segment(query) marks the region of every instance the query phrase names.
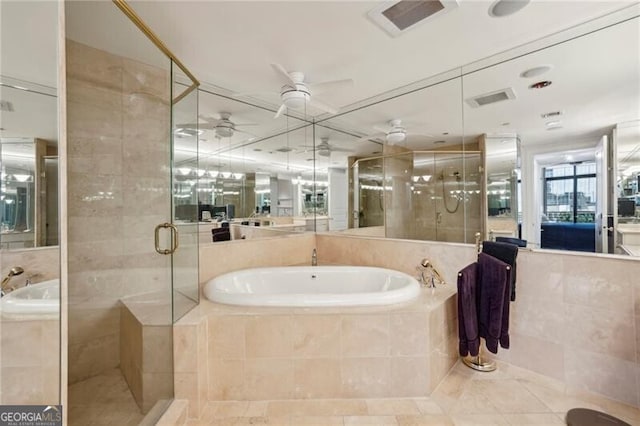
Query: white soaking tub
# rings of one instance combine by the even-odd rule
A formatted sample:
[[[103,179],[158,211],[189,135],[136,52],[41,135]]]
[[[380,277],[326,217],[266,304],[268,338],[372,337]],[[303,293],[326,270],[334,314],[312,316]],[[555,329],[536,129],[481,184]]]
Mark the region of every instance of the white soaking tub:
[[[317,307],[350,306],[364,306],[387,305],[409,301],[417,297],[420,291],[420,286],[416,279],[404,273],[383,268],[351,266],[299,266],[295,267],[275,267],[247,269],[225,274],[207,282],[204,289],[205,297],[210,301],[234,305],[259,306]]]
[[[39,317],[58,316],[60,304],[60,288],[58,279],[54,279],[19,288],[9,293],[0,299],[0,311],[3,317],[13,318],[14,317]]]

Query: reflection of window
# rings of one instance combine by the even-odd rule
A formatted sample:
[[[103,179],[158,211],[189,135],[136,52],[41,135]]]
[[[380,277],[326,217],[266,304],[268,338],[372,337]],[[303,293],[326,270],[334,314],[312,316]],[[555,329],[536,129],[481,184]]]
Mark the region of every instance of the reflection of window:
[[[578,223],[583,222],[594,222],[596,198],[596,186],[595,163],[584,163],[575,165],[563,165],[545,168],[545,176],[544,213],[550,221]]]

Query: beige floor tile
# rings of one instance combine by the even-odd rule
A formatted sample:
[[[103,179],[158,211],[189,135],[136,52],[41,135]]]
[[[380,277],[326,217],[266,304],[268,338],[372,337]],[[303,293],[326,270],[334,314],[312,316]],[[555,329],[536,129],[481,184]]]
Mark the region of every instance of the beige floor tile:
[[[582,391],[568,390],[567,392],[569,396],[574,396],[583,402],[583,404],[592,404],[601,407],[600,411],[603,411],[608,414],[618,417],[632,424],[640,424],[640,409],[629,405],[594,394],[588,393]]]
[[[259,417],[266,416],[266,412],[268,403],[267,401],[249,401],[249,404],[247,410],[244,415],[250,417]]]
[[[343,416],[294,416],[290,418],[290,422],[291,426],[344,426]]]
[[[382,416],[389,415],[393,416],[398,415],[416,415],[421,414],[421,412],[413,399],[368,399],[366,401],[368,409],[368,414],[371,416]]]
[[[509,425],[505,419],[502,415],[498,414],[452,414],[450,417],[452,421],[455,426],[482,426],[505,425]]]
[[[543,414],[536,413],[534,414],[504,414],[503,416],[509,425],[541,425],[548,426],[563,425],[567,424],[562,420],[562,417],[556,414],[547,413]]]
[[[426,415],[437,415],[444,414],[444,410],[433,399],[429,398],[422,398],[418,399],[413,399],[418,408],[421,414]]]
[[[344,416],[344,426],[355,426],[359,425],[378,426],[397,426],[398,424],[395,416]]]
[[[547,386],[529,381],[520,381],[528,390],[548,407],[553,412],[557,412],[566,413],[569,409],[578,407],[594,409],[600,411],[604,409],[600,406],[580,399],[579,398],[567,395],[562,391],[557,388],[551,388]]]
[[[470,382],[460,397],[455,399],[455,400],[448,410],[448,414],[500,414],[496,407],[492,404],[489,398],[490,394],[488,394],[483,386],[476,385],[479,381]],[[438,399],[434,398],[438,404],[442,406],[441,402]]]
[[[248,401],[216,401],[207,403],[200,418],[206,419],[236,417],[249,417],[248,413],[249,403]],[[260,414],[264,416],[264,413]]]
[[[367,405],[365,401],[356,399],[352,400],[345,399],[343,400],[297,400],[275,401],[270,401],[267,406],[267,417],[298,416],[338,416],[361,415],[367,415]]]
[[[552,411],[527,389],[523,384],[516,380],[479,380],[471,383],[467,389],[467,392],[485,395],[491,403],[501,413],[543,413]]]
[[[454,424],[451,419],[447,416],[443,415],[422,415],[418,416],[396,416],[398,426],[453,426]]]

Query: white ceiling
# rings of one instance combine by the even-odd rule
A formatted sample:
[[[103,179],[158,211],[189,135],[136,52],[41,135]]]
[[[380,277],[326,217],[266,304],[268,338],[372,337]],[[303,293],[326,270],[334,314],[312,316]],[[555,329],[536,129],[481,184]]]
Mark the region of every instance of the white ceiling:
[[[640,118],[638,77],[640,56],[638,20],[474,73],[455,80],[456,68],[620,9],[636,2],[604,1],[533,1],[515,16],[494,19],[486,13],[492,1],[460,0],[457,9],[393,39],[366,18],[366,13],[381,2],[265,1],[195,1],[130,2],[135,10],[206,87],[224,94],[236,92],[277,92],[282,84],[269,64],[279,63],[289,70],[304,71],[311,82],[350,78],[356,82],[350,89],[322,94],[322,100],[345,109],[403,86],[445,82],[394,99],[330,119],[321,126],[307,128],[285,135],[286,130],[299,127],[304,122],[291,117],[272,120],[274,113],[239,101],[278,106],[278,94],[266,94],[234,100],[204,93],[200,95],[200,114],[217,117],[220,112],[232,112],[232,122],[260,124],[242,128],[254,135],[238,132],[230,139],[218,141],[211,130],[200,136],[202,149],[210,164],[222,163],[214,153],[224,151],[229,165],[240,171],[271,166],[279,170],[306,170],[313,166],[309,145],[326,136],[331,144],[364,156],[380,151],[380,144],[358,136],[375,134],[392,119],[402,119],[409,135],[407,146],[413,149],[433,149],[438,139],[449,145],[471,141],[480,134],[518,133],[524,143],[561,143],[570,138],[590,138],[620,122]],[[168,68],[167,62],[109,1],[67,3],[67,36],[112,52]],[[50,85],[50,68],[35,61],[49,56],[36,53],[55,38],[44,29],[55,30],[49,21],[41,30],[21,33],[31,54],[13,69],[2,63],[2,74]],[[470,96],[513,86],[517,99],[473,110],[463,100]],[[528,67],[552,63],[553,69],[542,77],[554,80],[551,86],[536,92],[526,88],[532,81],[518,77]],[[547,131],[539,114],[555,109],[564,109],[563,130]],[[8,26],[3,18],[2,56],[21,50],[7,44],[19,30],[17,25]],[[316,156],[321,167],[343,166],[351,152],[332,152],[329,157]],[[193,159],[194,144],[187,138],[178,141],[178,160],[187,163]],[[25,19],[31,19],[32,9],[52,2],[2,2],[3,17],[8,6],[22,5]],[[319,110],[310,109],[300,116],[309,120],[322,114]],[[178,115],[177,124],[194,121],[196,117]],[[287,154],[275,151],[288,145],[293,150]],[[447,74],[425,79],[451,69]]]

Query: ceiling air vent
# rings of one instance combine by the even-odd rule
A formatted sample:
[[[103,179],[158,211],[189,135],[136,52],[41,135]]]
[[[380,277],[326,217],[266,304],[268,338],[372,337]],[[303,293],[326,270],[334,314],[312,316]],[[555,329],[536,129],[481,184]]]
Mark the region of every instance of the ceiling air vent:
[[[439,16],[457,7],[457,0],[403,0],[399,1],[390,1],[384,2],[374,9],[368,12],[368,17],[390,35],[395,37],[422,23]]]
[[[277,152],[283,153],[287,153],[293,151],[293,149],[289,147],[282,147],[275,150]]]
[[[515,99],[515,93],[512,88],[508,88],[488,93],[483,94],[472,98],[467,99],[466,101],[471,107],[475,108],[511,99]]]

